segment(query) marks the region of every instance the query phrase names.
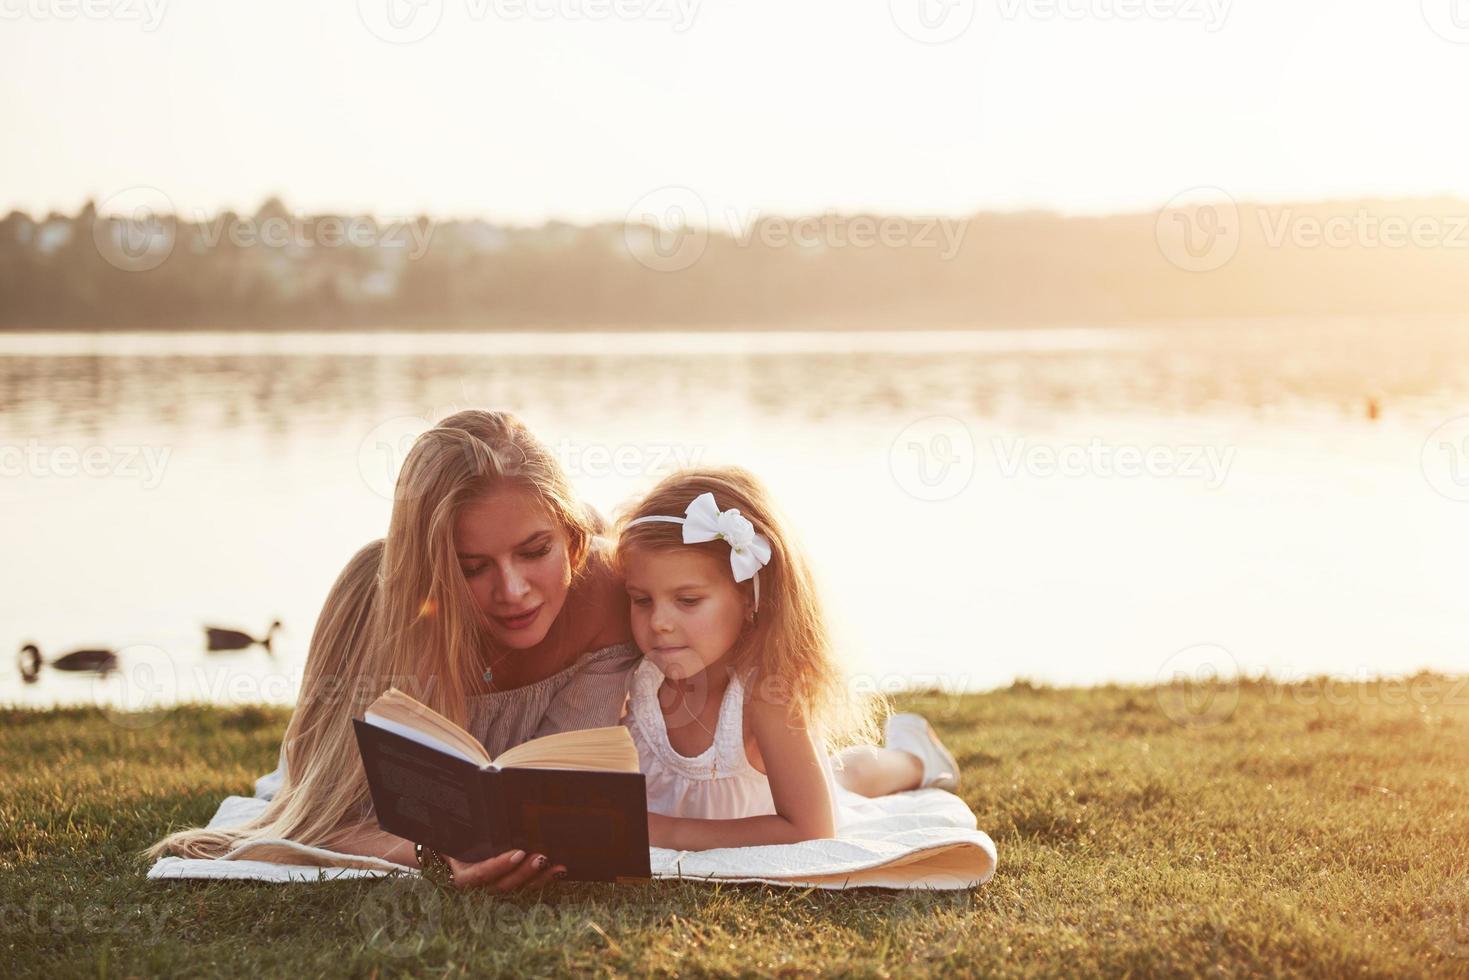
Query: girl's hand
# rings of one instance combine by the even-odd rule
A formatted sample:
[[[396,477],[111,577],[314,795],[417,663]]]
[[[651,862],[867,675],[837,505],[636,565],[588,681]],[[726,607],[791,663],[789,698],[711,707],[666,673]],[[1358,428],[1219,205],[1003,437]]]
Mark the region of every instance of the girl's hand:
[[[460,889],[486,888],[501,892],[509,892],[519,888],[542,888],[567,870],[562,866],[553,864],[546,856],[513,850],[478,862],[467,863],[451,858],[446,858],[453,872],[455,886]]]
[[[674,848],[673,834],[676,818],[650,812],[648,816],[648,830],[650,846]]]

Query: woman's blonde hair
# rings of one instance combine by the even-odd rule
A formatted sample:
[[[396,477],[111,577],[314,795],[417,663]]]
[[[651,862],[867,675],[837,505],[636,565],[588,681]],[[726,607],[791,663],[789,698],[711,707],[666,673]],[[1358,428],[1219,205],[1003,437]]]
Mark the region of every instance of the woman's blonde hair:
[[[351,723],[389,686],[399,687],[457,723],[464,724],[470,682],[480,674],[482,650],[492,642],[484,614],[472,598],[453,546],[456,515],[469,503],[508,484],[532,493],[566,534],[573,579],[586,569],[603,524],[594,511],[579,504],[559,462],[516,417],[506,412],[464,411],[446,418],[415,441],[399,475],[387,538],[364,547],[352,558],[331,589],[313,632],[301,693],[284,737],[284,783],[260,817],[236,829],[184,829],[150,847],[149,856],[221,857],[252,839],[281,839],[326,846],[342,834],[374,831],[371,802]]]
[[[617,522],[615,558],[620,567],[634,551],[690,549],[713,555],[728,567],[730,545],[720,540],[685,545],[680,524],[652,522],[629,526],[637,518],[656,515],[682,517],[691,501],[703,493],[711,493],[719,510],[738,510],[771,544],[772,558],[759,572],[759,603],[753,622],[738,639],[731,663],[754,696],[784,702],[831,745],[873,740],[881,704],[877,699],[858,696],[848,688],[847,679],[835,652],[815,580],[798,540],[780,514],[763,484],[748,471],[735,467],[688,469],[667,476]],[[753,600],[752,579],[737,586]]]

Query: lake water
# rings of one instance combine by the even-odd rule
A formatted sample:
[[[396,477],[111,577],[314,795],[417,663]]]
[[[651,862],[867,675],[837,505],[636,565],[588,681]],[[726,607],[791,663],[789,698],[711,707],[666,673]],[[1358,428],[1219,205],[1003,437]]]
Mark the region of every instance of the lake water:
[[[864,685],[985,689],[1022,677],[1054,683],[1151,682],[1185,662],[1285,677],[1324,673],[1350,677],[1469,667],[1469,326],[1455,322],[1266,321],[940,333],[0,334],[0,516],[6,559],[0,566],[0,646],[36,642],[47,658],[84,645],[121,649],[124,669],[102,679],[43,669],[38,684],[23,684],[17,668],[0,669],[0,703],[148,706],[178,699],[291,702],[317,609],[347,556],[387,527],[392,477],[411,438],[432,420],[468,406],[515,410],[557,451],[584,497],[607,512],[680,463],[740,463],[767,480],[814,557],[845,652]],[[204,653],[202,623],[262,630],[276,617],[286,623],[275,652]]]

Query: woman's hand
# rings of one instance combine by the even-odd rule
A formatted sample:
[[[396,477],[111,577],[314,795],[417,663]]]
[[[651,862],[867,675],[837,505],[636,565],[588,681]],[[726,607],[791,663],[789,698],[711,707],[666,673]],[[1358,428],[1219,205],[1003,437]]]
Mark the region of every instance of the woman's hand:
[[[478,862],[467,863],[451,858],[446,858],[453,872],[453,883],[458,889],[486,888],[502,892],[509,892],[519,888],[539,888],[564,875],[566,870],[564,866],[553,864],[546,856],[518,850],[504,853]]]

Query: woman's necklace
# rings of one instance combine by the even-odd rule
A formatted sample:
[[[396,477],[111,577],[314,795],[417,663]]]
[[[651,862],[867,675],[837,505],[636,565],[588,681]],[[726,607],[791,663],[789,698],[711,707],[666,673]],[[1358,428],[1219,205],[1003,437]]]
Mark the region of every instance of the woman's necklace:
[[[562,623],[565,617],[559,614],[541,643],[550,645],[546,649],[560,653],[562,649]],[[493,659],[485,668],[482,675],[483,681],[488,685],[494,686],[495,668],[500,666],[508,657],[517,652],[511,648]]]

